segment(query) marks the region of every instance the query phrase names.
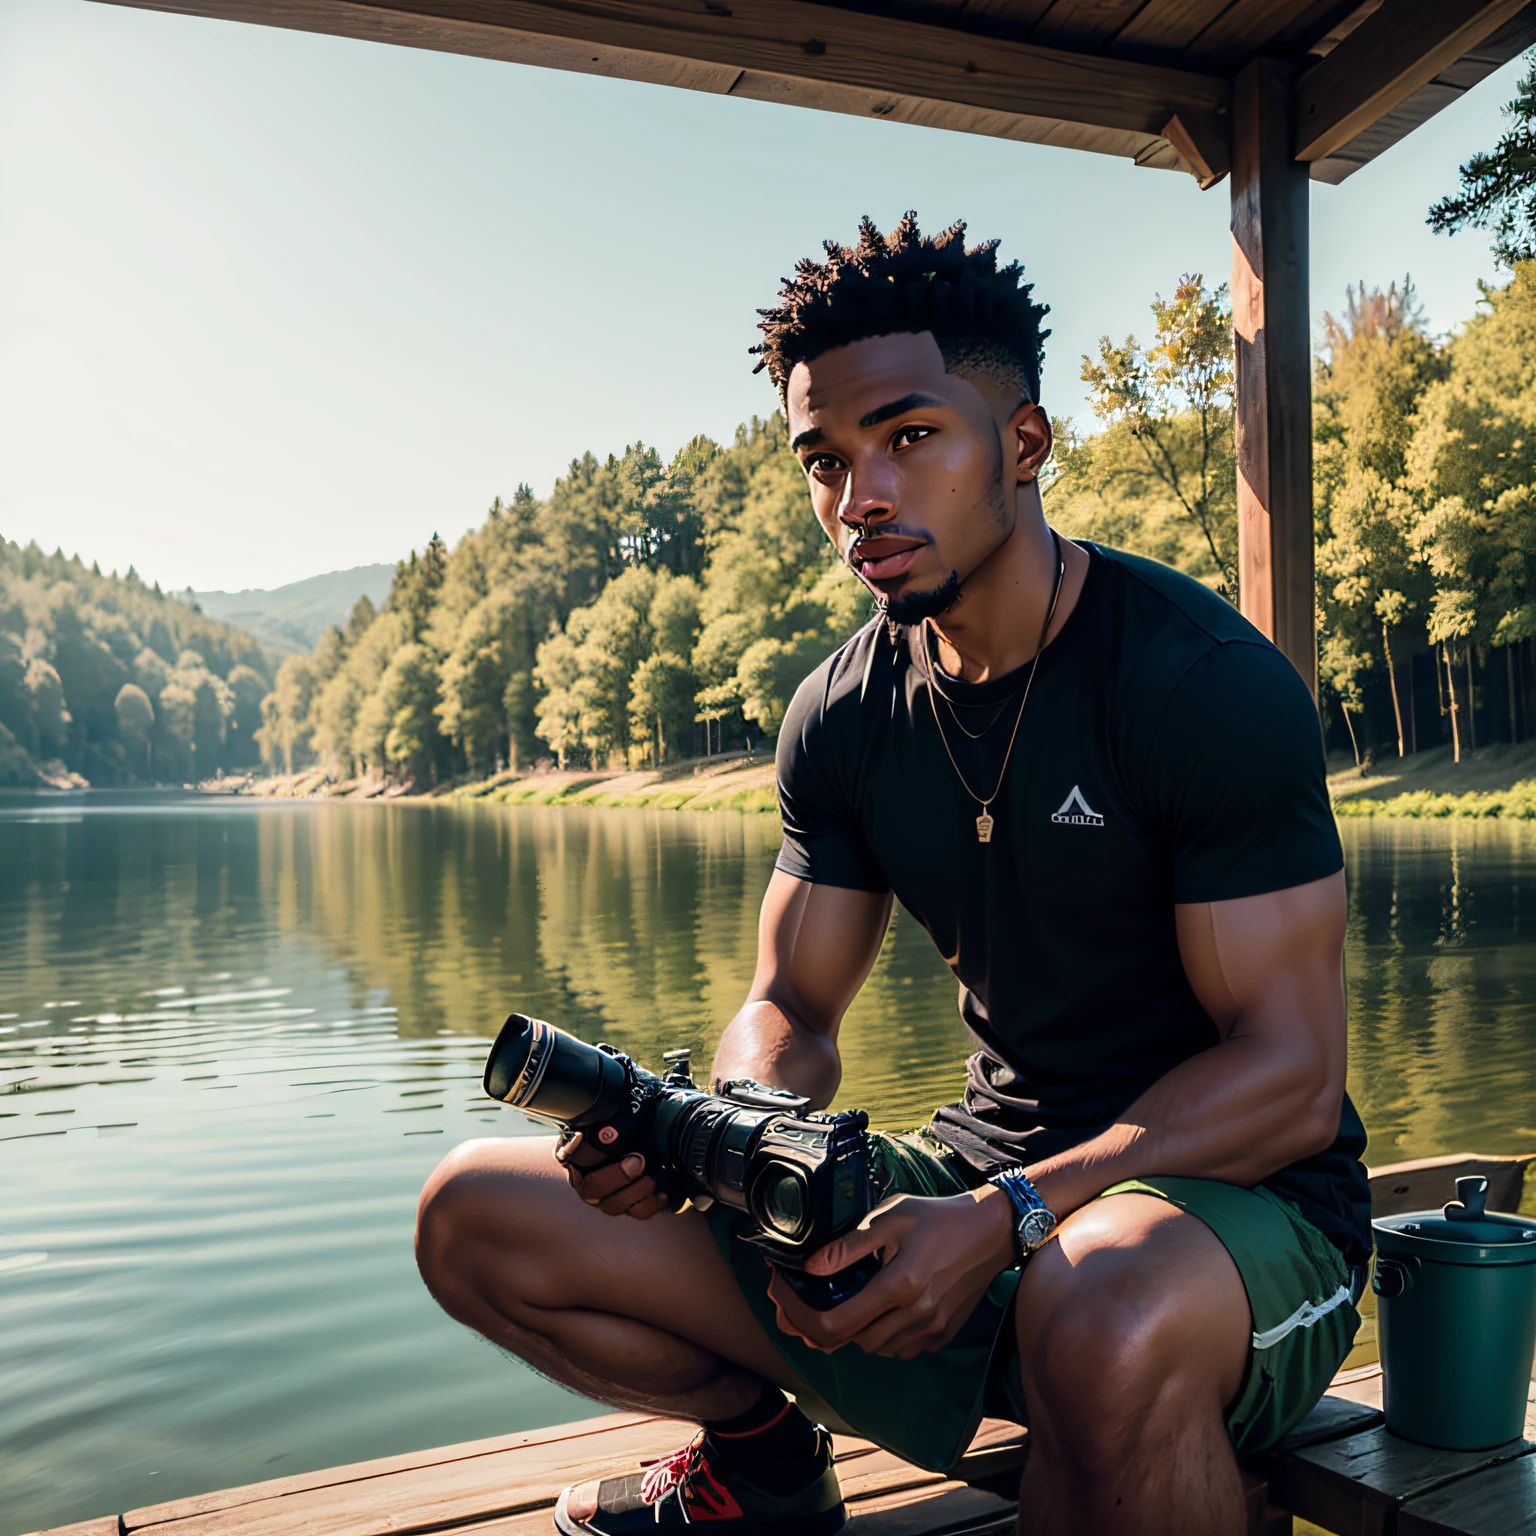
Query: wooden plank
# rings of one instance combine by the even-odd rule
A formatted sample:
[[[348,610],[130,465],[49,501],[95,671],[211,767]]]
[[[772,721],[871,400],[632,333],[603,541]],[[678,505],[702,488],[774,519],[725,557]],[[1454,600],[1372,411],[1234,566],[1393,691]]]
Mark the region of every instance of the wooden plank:
[[[1368,8],[1375,0],[1311,0],[1310,4],[1301,5],[1270,37],[1267,47],[1276,54],[1298,60],[1316,49],[1319,55],[1326,51],[1324,40],[1337,26],[1347,26],[1350,17],[1363,5]]]
[[[1309,188],[1306,170],[1291,158],[1293,100],[1289,67],[1266,58],[1247,65],[1234,80],[1231,178],[1233,257],[1232,290],[1236,373],[1240,604],[1242,612],[1288,656],[1315,696],[1317,681],[1314,617],[1310,313],[1308,309]]]
[[[1364,0],[1339,18],[1310,46],[1309,52],[1317,57],[1323,57],[1337,47],[1339,43],[1380,8],[1385,0]]]
[[[962,13],[965,22],[973,24],[979,22],[986,34],[1024,38],[1051,7],[1053,0],[966,0]]]
[[[1148,0],[1147,4],[1124,26],[1109,45],[1109,51],[1118,56],[1141,58],[1152,61],[1172,63],[1185,52],[1205,28],[1229,8],[1231,0]]]
[[[1375,1373],[1378,1384],[1376,1405],[1330,1391],[1297,1427],[1284,1437],[1272,1454],[1281,1456],[1306,1447],[1344,1438],[1378,1426],[1382,1421],[1379,1400],[1379,1385],[1380,1373],[1378,1368]]]
[[[1202,190],[1209,189],[1228,174],[1231,165],[1230,146],[1226,126],[1226,118],[1213,114],[1204,121],[1189,119],[1176,113],[1164,127],[1164,135],[1194,176]]]
[[[1359,1407],[1380,1411],[1383,1403],[1383,1381],[1380,1361],[1348,1371],[1340,1371],[1330,1386],[1329,1395],[1337,1400],[1352,1402]]]
[[[946,1482],[918,1490],[907,1490],[858,1501],[848,1500],[849,1524],[844,1528],[848,1536],[951,1536],[959,1533],[1012,1531],[1017,1521],[1017,1502],[954,1482]]]
[[[1336,9],[1337,0],[1235,0],[1190,43],[1184,57],[1191,61],[1199,60],[1199,68],[1235,69],[1273,44],[1278,35],[1292,31],[1321,7]]]
[[[1096,50],[1114,36],[1142,8],[1143,0],[1056,0],[1038,22],[1030,36],[1030,41],[1075,49]]]
[[[818,87],[814,104],[827,109],[888,116],[884,102],[905,99],[1156,138],[1172,113],[1225,110],[1227,82],[1216,76],[978,36],[955,28],[863,14],[800,0],[736,0],[710,7],[687,0],[399,0],[392,6],[365,0],[113,0],[146,8],[253,22],[635,78],[779,99],[786,85],[804,81]],[[707,68],[701,77],[678,69],[678,61]]]
[[[1017,1506],[994,1507],[1001,1503],[966,1488],[927,1494],[922,1500],[890,1510],[853,1510],[844,1536],[963,1536],[1013,1536],[1016,1530]],[[549,1507],[500,1520],[456,1529],[453,1536],[552,1536],[553,1529]]]
[[[298,1528],[308,1536],[400,1536],[547,1508],[560,1488],[640,1459],[668,1454],[685,1439],[693,1427],[655,1418],[568,1440],[552,1437],[540,1443],[358,1479],[345,1477],[319,1486],[184,1516],[145,1520],[136,1511],[124,1517],[124,1530],[175,1531],[180,1536],[289,1536]]]
[[[283,1496],[339,1486],[397,1473],[455,1464],[493,1453],[521,1450],[536,1452],[538,1448],[559,1443],[586,1441],[593,1437],[623,1437],[659,1422],[675,1432],[675,1423],[649,1415],[605,1413],[585,1420],[299,1474],[203,1494],[133,1510],[124,1517],[126,1531],[202,1515]]]
[[[1379,1428],[1286,1454],[1276,1479],[1277,1500],[1295,1515],[1344,1536],[1364,1536],[1393,1530],[1399,1509],[1410,1500],[1435,1491],[1468,1476],[1529,1455],[1536,1447],[1521,1439],[1489,1451],[1469,1452],[1447,1451],[1418,1445]]]
[[[1526,1169],[1536,1161],[1536,1153],[1513,1155],[1490,1155],[1467,1153],[1408,1161],[1368,1170],[1373,1218],[1439,1207],[1455,1198],[1455,1180],[1460,1177],[1480,1175],[1489,1179],[1487,1205],[1490,1210],[1516,1212],[1521,1202]]]
[[[1302,77],[1297,86],[1296,159],[1308,162],[1326,157],[1406,101],[1447,66],[1462,57],[1525,6],[1526,0],[1394,0],[1360,25]]]
[[[107,1516],[50,1529],[44,1532],[31,1533],[31,1536],[121,1536],[121,1524],[118,1516]]]
[[[1532,1536],[1536,1531],[1536,1456],[1526,1456],[1407,1502],[1399,1513],[1398,1536]]]
[[[845,1528],[845,1536],[963,1536],[1012,1536],[1016,1529],[1017,1505],[957,1484],[943,1483],[932,1488],[850,1506],[850,1522]],[[458,1528],[453,1536],[551,1536],[552,1527],[549,1507],[496,1521]]]
[[[308,1536],[400,1536],[442,1528],[494,1524],[549,1510],[563,1487],[675,1449],[695,1432],[692,1424],[642,1415],[614,1414],[551,1429],[285,1478],[133,1511],[123,1519],[123,1533],[150,1530],[188,1536],[289,1536],[298,1528]],[[834,1435],[834,1449],[846,1499],[860,1501],[890,1499],[899,1494],[961,1486],[965,1478],[992,1477],[1023,1465],[1023,1432],[1016,1424],[985,1420],[953,1479],[915,1467],[864,1440]],[[945,1506],[966,1514],[995,1512],[994,1495],[977,1488],[975,1498],[950,1498]],[[116,1521],[111,1532],[80,1532],[77,1536],[118,1536]]]

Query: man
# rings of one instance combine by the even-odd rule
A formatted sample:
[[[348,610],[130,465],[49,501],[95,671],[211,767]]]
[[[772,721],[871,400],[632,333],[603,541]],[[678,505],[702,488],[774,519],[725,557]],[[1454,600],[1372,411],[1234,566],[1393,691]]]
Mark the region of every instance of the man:
[[[844,1522],[827,1436],[798,1405],[825,1405],[855,1430],[930,1469],[952,1465],[986,1411],[1030,1426],[1021,1499],[1029,1532],[1232,1534],[1245,1528],[1237,1458],[1276,1441],[1314,1404],[1349,1349],[1369,1242],[1362,1127],[1345,1094],[1344,883],[1312,699],[1288,662],[1215,593],[1157,564],[1058,538],[1044,523],[1038,481],[1052,438],[1038,395],[1043,309],[991,244],[965,251],[962,225],[925,240],[911,214],[886,238],[866,220],[857,245],[799,265],[757,348],[780,391],[818,521],[883,610],[799,688],[778,740],[784,844],[761,909],[757,977],[715,1055],[716,1077],[752,1077],[829,1103],[839,1086],[838,1024],[875,960],[895,896],[923,924],[961,983],[961,1011],[978,1042],[963,1098],[914,1135],[878,1141],[886,1201],[812,1265],[828,1274],[873,1251],[884,1265],[862,1293],[826,1314],[811,1310],[736,1239],[730,1212],[669,1212],[637,1157],[606,1165],[592,1148],[516,1139],[467,1144],[446,1158],[424,1192],[417,1241],[423,1277],[449,1313],[560,1382],[603,1402],[697,1420],[699,1438],[653,1468],[566,1490],[555,1519],[567,1536],[709,1527],[734,1536],[819,1536]]]

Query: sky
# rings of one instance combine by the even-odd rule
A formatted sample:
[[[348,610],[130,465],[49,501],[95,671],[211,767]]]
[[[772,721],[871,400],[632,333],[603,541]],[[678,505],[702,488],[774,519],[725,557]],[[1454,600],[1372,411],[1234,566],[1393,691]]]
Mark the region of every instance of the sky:
[[[340,567],[396,559],[437,531],[451,542],[522,481],[543,495],[573,457],[645,441],[669,455],[699,431],[728,441],[740,421],[775,408],[775,394],[745,352],[780,277],[825,239],[850,240],[863,213],[887,228],[909,206],[932,231],[960,218],[1023,263],[1051,311],[1043,403],[1090,426],[1078,370],[1100,335],[1147,331],[1149,301],[1191,271],[1222,281],[1229,270],[1228,191],[1112,158],[501,63],[71,0],[0,0],[0,531],[180,589],[268,587]],[[1521,66],[1513,63],[1340,188],[1312,185],[1314,317],[1342,306],[1346,283],[1413,274],[1432,328],[1447,332],[1474,312],[1478,280],[1498,277],[1483,235],[1433,236],[1423,224],[1427,205],[1456,186],[1458,164],[1496,139]]]

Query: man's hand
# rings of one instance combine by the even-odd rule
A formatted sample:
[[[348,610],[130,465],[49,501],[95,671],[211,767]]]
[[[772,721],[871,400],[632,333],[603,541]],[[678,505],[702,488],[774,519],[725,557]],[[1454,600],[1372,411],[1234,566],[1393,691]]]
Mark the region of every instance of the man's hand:
[[[829,1275],[874,1252],[881,1255],[884,1267],[856,1296],[828,1312],[818,1312],[798,1297],[780,1273],[775,1272],[768,1292],[778,1308],[778,1327],[815,1348],[830,1351],[852,1342],[869,1353],[909,1359],[947,1344],[964,1324],[996,1275],[1013,1264],[1012,1205],[1001,1191],[986,1185],[981,1190],[948,1197],[895,1196],[877,1208],[856,1229],[818,1251],[805,1265],[809,1274]]]
[[[556,1142],[555,1157],[567,1173],[571,1185],[583,1200],[611,1216],[626,1215],[640,1219],[646,1219],[669,1207],[667,1196],[657,1190],[654,1180],[644,1174],[645,1162],[642,1155],[634,1152],[617,1163],[608,1162],[598,1146],[584,1146],[582,1134],[578,1132]]]

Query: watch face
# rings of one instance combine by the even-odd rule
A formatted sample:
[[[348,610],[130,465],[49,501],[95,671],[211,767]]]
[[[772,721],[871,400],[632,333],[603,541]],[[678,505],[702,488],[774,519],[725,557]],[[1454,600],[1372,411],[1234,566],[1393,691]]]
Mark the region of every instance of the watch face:
[[[1021,1246],[1026,1253],[1032,1252],[1049,1237],[1055,1225],[1055,1219],[1049,1211],[1041,1209],[1031,1211],[1021,1218],[1018,1228]]]

